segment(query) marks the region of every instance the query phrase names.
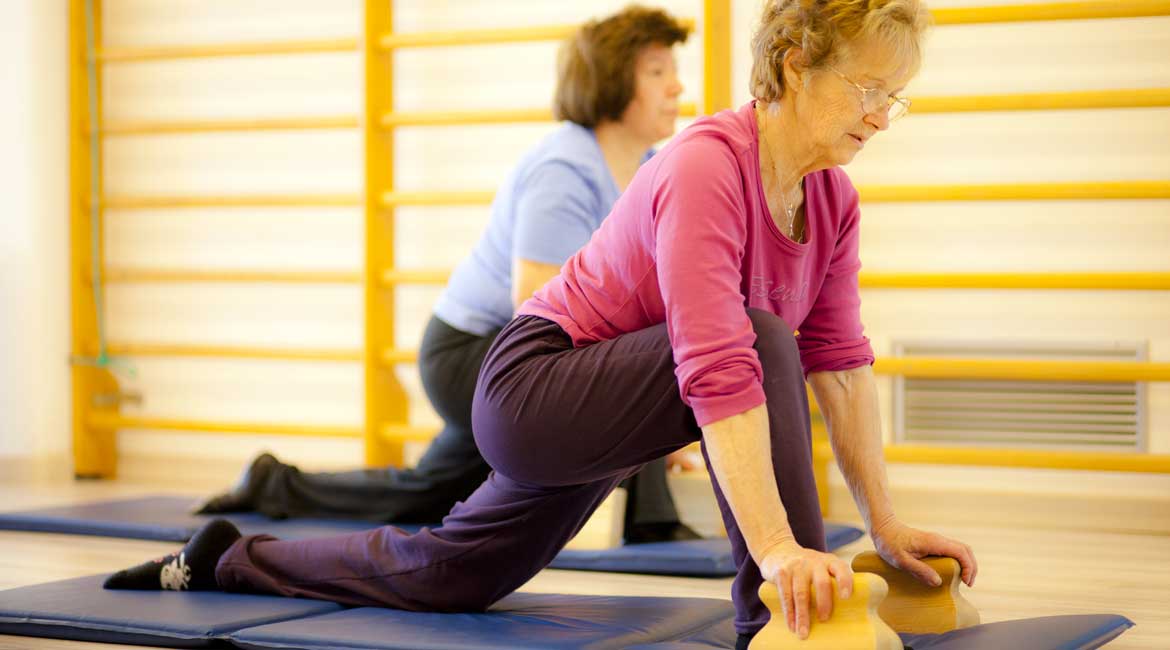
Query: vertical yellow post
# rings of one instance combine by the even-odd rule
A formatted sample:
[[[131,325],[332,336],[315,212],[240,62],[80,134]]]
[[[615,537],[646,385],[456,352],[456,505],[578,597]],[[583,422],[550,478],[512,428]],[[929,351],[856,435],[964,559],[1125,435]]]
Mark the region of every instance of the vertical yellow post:
[[[830,516],[830,488],[829,481],[830,459],[821,457],[817,457],[814,452],[813,461],[813,468],[814,480],[816,484],[820,509],[823,518]]]
[[[834,461],[828,434],[827,426],[821,414],[814,410],[811,417],[811,423],[813,476],[817,487],[820,508],[822,516],[828,517],[830,509],[830,495],[829,474],[831,465]]]
[[[87,38],[87,11],[92,12],[92,51],[97,52],[101,31],[101,1],[93,0],[87,10],[86,0],[69,0],[69,46],[70,230],[71,344],[72,429],[74,472],[77,477],[94,478],[113,478],[117,471],[115,431],[93,429],[88,424],[90,414],[95,409],[117,410],[118,385],[110,373],[89,360],[98,346],[99,333],[98,310],[94,284],[89,277],[96,253],[98,265],[102,262],[100,232],[95,242],[93,227],[98,206],[90,206],[91,196],[100,194],[100,188],[93,187],[94,158],[90,140],[89,124],[100,124],[100,74],[95,75],[92,89],[88,71]],[[97,111],[91,111],[90,92],[95,93]],[[100,155],[95,162],[100,167]]]
[[[393,211],[381,205],[380,195],[393,188],[393,132],[380,126],[380,116],[393,107],[391,52],[379,49],[379,38],[392,30],[392,3],[388,0],[365,0],[363,52],[365,94],[362,124],[365,162],[364,207],[366,247],[364,281],[365,327],[364,340],[365,404],[365,459],[367,464],[376,466],[401,465],[403,460],[402,442],[386,441],[381,434],[382,424],[403,423],[407,420],[407,397],[395,374],[395,368],[383,362],[381,352],[394,344],[395,301],[393,288],[383,286],[380,271],[394,266],[394,228]]]
[[[708,115],[731,107],[731,15],[730,0],[704,0],[703,34],[704,56],[704,86],[703,111]]]

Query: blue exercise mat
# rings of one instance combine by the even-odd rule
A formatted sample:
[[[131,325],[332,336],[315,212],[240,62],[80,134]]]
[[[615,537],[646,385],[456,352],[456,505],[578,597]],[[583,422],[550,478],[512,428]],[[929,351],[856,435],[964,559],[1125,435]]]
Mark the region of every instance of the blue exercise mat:
[[[585,648],[592,650],[730,650],[736,644],[730,602],[700,599],[577,597],[516,594],[503,600],[489,614],[430,614],[363,608],[245,629],[232,635],[232,643],[252,650],[553,650]],[[942,634],[900,636],[909,650],[1091,650],[1102,647],[1133,625],[1127,618],[1114,615],[1079,615],[1046,617],[986,624]]]
[[[556,569],[617,572],[696,577],[727,577],[736,575],[736,567],[732,557],[730,544],[727,539],[705,539],[673,542],[629,545],[611,549],[591,551],[563,549],[548,567]]]
[[[86,577],[15,589],[0,592],[0,634],[6,634],[99,642],[176,647],[203,647],[219,644],[231,634],[244,628],[339,611],[342,607],[334,603],[311,600],[209,592],[110,591],[101,589],[105,575]]]
[[[733,619],[709,627],[705,630],[693,633],[680,640],[628,646],[625,650],[729,650],[734,647],[737,635],[734,630]]]
[[[210,518],[191,514],[190,509],[199,500],[193,497],[155,496],[0,514],[0,529],[89,535],[177,542],[185,541]],[[726,539],[702,540],[633,545],[599,551],[563,550],[553,561],[549,568],[704,577],[727,577],[736,574],[730,546]],[[256,513],[226,515],[245,534],[269,533],[283,539],[300,539],[341,534],[369,529],[375,525],[365,521],[330,519],[301,519],[273,520]],[[825,524],[828,549],[838,548],[859,539],[864,533],[855,527]],[[407,525],[407,530],[420,527]]]
[[[717,640],[716,648],[734,646],[733,607],[729,601],[703,598],[617,597],[515,593],[501,600],[486,614],[435,614],[376,608],[343,609],[334,603],[280,597],[201,592],[113,591],[101,589],[103,575],[0,591],[0,634],[173,647],[223,647],[226,642],[244,648],[398,649],[411,650],[485,648],[516,650],[525,648],[614,650],[666,641]]]
[[[169,496],[152,496],[81,504],[0,514],[0,529],[88,535],[161,541],[185,542],[200,527],[213,517],[190,514],[191,509],[199,500],[193,497]],[[350,520],[302,519],[273,520],[257,513],[222,515],[236,524],[244,534],[269,533],[285,539],[299,539],[340,534],[368,529],[374,526],[370,522]]]
[[[717,638],[719,647],[732,648],[736,637],[732,624],[734,609],[729,601],[701,598],[579,596],[517,593],[503,599],[484,614],[445,614],[410,612],[373,608],[361,608],[238,631],[230,637],[233,644],[247,649],[362,650],[624,650],[632,646],[656,648],[658,643],[688,642],[692,637]]]
[[[912,650],[1092,650],[1100,647],[1117,637],[1134,625],[1129,619],[1118,615],[1070,615],[1034,618],[983,624],[942,634],[901,635],[904,645]]]
[[[207,592],[107,591],[100,586],[104,576],[92,576],[0,592],[0,634],[175,647],[223,647],[227,642],[243,648],[294,650],[507,650],[581,648],[593,650],[726,650],[734,647],[733,609],[729,601],[699,598],[658,598],[514,594],[498,602],[487,614],[447,614],[408,612],[377,608],[342,609],[336,604],[301,599]],[[942,634],[902,635],[903,642],[913,650],[1094,650],[1114,639],[1134,624],[1124,617],[1112,614],[1045,617],[986,624]]]

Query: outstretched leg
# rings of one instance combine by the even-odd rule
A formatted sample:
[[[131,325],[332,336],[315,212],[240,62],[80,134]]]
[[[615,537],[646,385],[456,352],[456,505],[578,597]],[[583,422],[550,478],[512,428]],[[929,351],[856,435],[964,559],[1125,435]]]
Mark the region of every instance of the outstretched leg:
[[[496,333],[483,336],[462,332],[432,315],[420,345],[419,371],[428,399],[445,424],[414,468],[385,467],[339,472],[305,472],[268,454],[256,458],[234,489],[206,501],[198,511],[203,514],[258,511],[272,518],[311,517],[363,519],[381,523],[392,522],[434,523],[440,520],[457,501],[465,499],[486,479],[490,468],[479,453],[471,430],[471,408],[478,373]]]
[[[409,534],[390,526],[343,536],[299,541],[282,541],[266,536],[244,538],[223,555],[215,575],[223,590],[256,592],[330,600],[349,605],[382,606],[415,611],[480,611],[519,587],[548,564],[584,524],[590,514],[623,477],[619,475],[585,484],[553,488],[526,484],[493,472],[485,483],[464,503],[459,503],[438,528]]]

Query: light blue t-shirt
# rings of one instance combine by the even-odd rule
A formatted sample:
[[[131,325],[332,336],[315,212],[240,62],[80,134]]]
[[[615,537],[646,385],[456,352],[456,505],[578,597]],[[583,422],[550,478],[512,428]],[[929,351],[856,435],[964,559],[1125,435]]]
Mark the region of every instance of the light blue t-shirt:
[[[507,177],[494,198],[488,227],[470,255],[457,266],[434,308],[434,313],[445,322],[459,330],[482,336],[501,328],[513,317],[511,267],[513,257],[559,266],[586,244],[621,194],[605,161],[593,131],[571,122],[567,122],[529,151]]]

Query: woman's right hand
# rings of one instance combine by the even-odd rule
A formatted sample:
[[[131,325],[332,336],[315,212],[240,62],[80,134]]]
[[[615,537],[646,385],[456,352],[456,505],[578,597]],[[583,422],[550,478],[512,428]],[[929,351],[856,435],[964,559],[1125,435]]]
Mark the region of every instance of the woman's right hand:
[[[810,623],[809,599],[815,591],[818,620],[826,621],[832,612],[834,600],[831,578],[836,578],[839,597],[843,599],[850,597],[853,589],[853,573],[848,563],[831,553],[826,553],[802,547],[794,541],[786,541],[773,546],[764,555],[759,567],[764,579],[777,585],[788,629],[798,635],[801,640],[808,638]]]

